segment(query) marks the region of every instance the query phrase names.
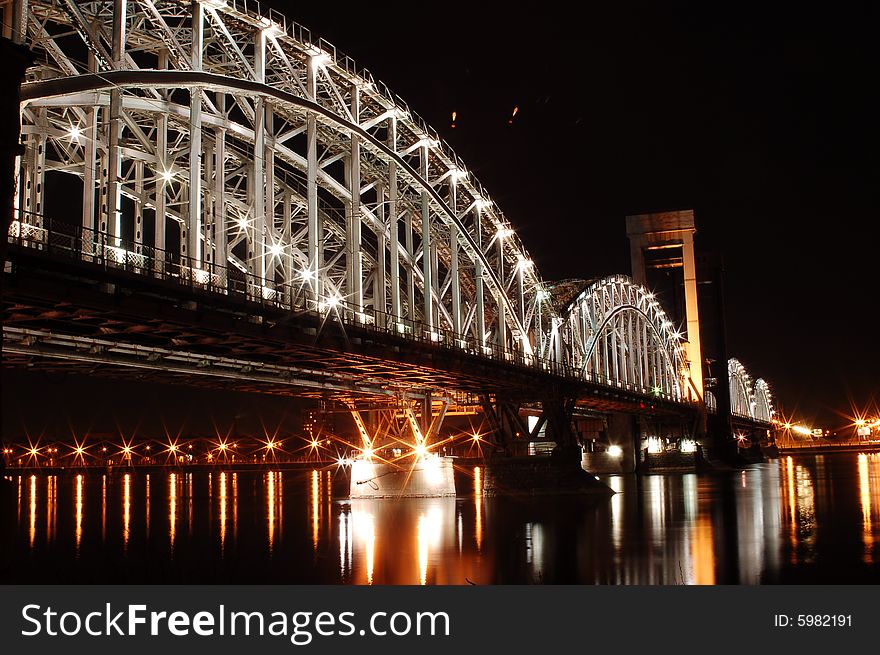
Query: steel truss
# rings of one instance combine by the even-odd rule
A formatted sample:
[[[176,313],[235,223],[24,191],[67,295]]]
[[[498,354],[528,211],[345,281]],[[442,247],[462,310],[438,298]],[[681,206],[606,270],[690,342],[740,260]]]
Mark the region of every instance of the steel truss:
[[[95,0],[11,0],[3,3],[5,35],[29,46],[38,56],[21,91],[24,153],[20,158],[14,237],[41,235],[46,197],[57,175],[67,174],[81,182],[82,258],[113,257],[149,274],[168,271],[222,294],[241,289],[249,298],[270,299],[282,306],[344,315],[349,320],[456,346],[481,355],[501,351],[508,359],[647,392],[675,401],[698,400],[689,391],[679,338],[648,291],[622,276],[605,279],[586,290],[563,314],[554,307],[550,292],[504,214],[448,145],[395,94],[331,45],[274,11],[263,15],[257,2],[241,0]]]
[[[759,378],[753,382],[747,370],[741,362],[735,358],[731,358],[728,362],[728,372],[730,384],[730,392],[731,414],[745,418],[749,418],[759,422],[770,423],[775,414],[769,384],[763,379]]]
[[[591,284],[572,300],[565,312],[566,320],[560,342],[565,351],[561,356],[576,368],[614,384],[632,385],[658,395],[670,396],[677,399],[688,397],[691,390],[683,387],[690,367],[684,357],[684,348],[681,336],[651,293],[625,276],[618,275],[605,278]]]

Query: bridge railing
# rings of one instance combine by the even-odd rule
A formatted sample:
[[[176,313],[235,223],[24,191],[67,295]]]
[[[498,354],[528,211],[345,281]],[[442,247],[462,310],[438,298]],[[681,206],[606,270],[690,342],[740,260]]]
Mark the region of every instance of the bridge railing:
[[[668,393],[642,385],[607,377],[563,362],[508,348],[496,343],[481,343],[471,334],[460,334],[448,329],[397,316],[368,306],[355,306],[343,299],[321,300],[314,297],[307,282],[293,282],[256,276],[235,266],[224,267],[108,234],[20,210],[8,230],[8,243],[23,249],[38,251],[52,258],[78,260],[102,267],[180,285],[194,292],[220,295],[269,308],[313,314],[321,320],[335,322],[382,334],[392,334],[408,340],[516,366],[537,369],[556,376],[622,390],[659,400],[687,402]]]

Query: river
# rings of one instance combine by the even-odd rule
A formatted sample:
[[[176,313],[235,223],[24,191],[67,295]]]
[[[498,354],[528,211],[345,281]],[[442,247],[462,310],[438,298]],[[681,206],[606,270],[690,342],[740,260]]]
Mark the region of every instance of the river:
[[[880,583],[880,454],[837,454],[788,457],[726,473],[603,477],[618,494],[603,500],[486,498],[475,483],[456,498],[350,501],[330,497],[333,470],[295,471],[143,471],[50,475],[38,472],[12,473],[4,491],[0,573],[6,583],[239,583],[396,584],[648,584]]]

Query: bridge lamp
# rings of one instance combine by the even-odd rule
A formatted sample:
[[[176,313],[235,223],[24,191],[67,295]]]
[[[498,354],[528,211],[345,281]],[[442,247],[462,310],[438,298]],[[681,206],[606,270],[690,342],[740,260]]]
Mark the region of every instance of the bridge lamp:
[[[472,438],[475,443],[480,441],[480,434],[475,432],[472,436]]]
[[[367,459],[372,459],[373,455],[374,455],[374,451],[371,447],[367,446],[368,447],[363,448],[361,452],[363,457]]]
[[[71,126],[69,132],[69,136],[71,140],[78,140],[81,135],[81,129],[77,126]]]
[[[281,254],[283,249],[280,243],[273,243],[269,248],[271,255],[278,258]]]
[[[313,439],[310,444],[312,449],[317,449],[319,446],[319,442],[317,439]]]
[[[126,446],[123,449],[123,453],[126,455],[130,455],[132,450],[130,447]]]
[[[467,172],[463,170],[457,169],[451,169],[450,172],[450,176],[453,182],[458,182],[459,180],[467,177]]]
[[[30,455],[33,456],[37,456],[38,454],[38,449],[32,447],[29,452]]]
[[[855,421],[855,425],[858,427],[863,427],[866,423],[867,422],[863,419],[858,419]]]
[[[269,26],[262,28],[266,35],[272,38],[276,37],[284,33],[283,29],[280,25],[270,22]]]
[[[224,443],[220,443],[218,447],[218,448],[221,452],[225,452],[227,448],[226,444]]]
[[[622,448],[618,445],[612,445],[608,447],[607,452],[609,456],[615,458],[619,458],[622,456],[623,452]]]
[[[331,59],[330,55],[324,52],[320,52],[311,57],[311,62],[314,67],[318,67],[325,66]]]
[[[424,444],[418,444],[414,450],[415,453],[418,458],[424,458],[427,454],[428,450]]]
[[[513,236],[514,232],[511,228],[499,225],[497,231],[497,237],[500,239],[508,238]]]
[[[329,309],[336,309],[340,301],[339,296],[334,295],[327,298],[326,304]]]

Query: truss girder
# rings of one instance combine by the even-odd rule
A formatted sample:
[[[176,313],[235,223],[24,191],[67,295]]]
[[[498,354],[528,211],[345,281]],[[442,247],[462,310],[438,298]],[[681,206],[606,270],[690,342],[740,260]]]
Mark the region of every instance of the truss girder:
[[[684,350],[680,335],[650,292],[627,277],[618,275],[605,278],[590,284],[568,304],[564,326],[561,331],[565,359],[587,376],[610,385],[623,385],[641,390],[645,393],[680,401],[687,397],[686,373],[688,369],[683,357]]]
[[[759,422],[770,423],[775,414],[769,385],[762,377],[754,381],[745,366],[736,358],[730,358],[728,364],[729,388],[731,413],[736,416],[752,419]]]

